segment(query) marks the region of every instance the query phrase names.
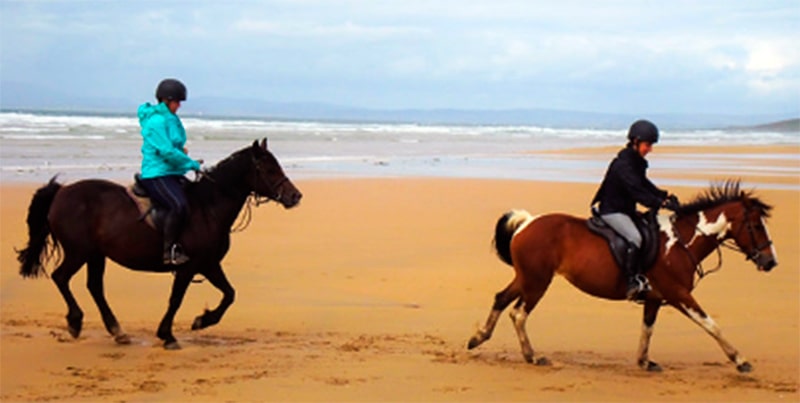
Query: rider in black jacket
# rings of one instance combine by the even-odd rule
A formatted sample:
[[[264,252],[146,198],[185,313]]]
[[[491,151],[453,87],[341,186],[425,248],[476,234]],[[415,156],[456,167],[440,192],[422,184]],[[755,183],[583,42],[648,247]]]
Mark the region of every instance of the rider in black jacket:
[[[668,207],[674,209],[677,199],[666,191],[657,188],[646,176],[648,164],[644,157],[652,150],[653,144],[657,143],[659,135],[657,127],[647,120],[638,120],[629,128],[627,146],[619,152],[609,166],[604,179],[591,204],[599,203],[599,212],[604,221],[629,242],[624,270],[628,278],[628,286],[627,295],[628,299],[634,299],[642,293],[650,289],[647,279],[641,273],[642,269],[639,264],[638,257],[642,241],[641,235],[633,221],[638,203],[650,208]]]

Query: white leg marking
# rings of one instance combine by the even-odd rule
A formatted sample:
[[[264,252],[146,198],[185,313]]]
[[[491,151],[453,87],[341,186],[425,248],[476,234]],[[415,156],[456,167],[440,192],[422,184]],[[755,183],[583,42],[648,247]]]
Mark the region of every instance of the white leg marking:
[[[690,318],[704,328],[718,343],[728,357],[738,365],[745,364],[747,360],[739,354],[737,350],[726,340],[722,337],[720,329],[713,319],[707,315],[704,319],[700,314],[700,313],[682,304],[683,309],[689,314]]]
[[[512,310],[510,315],[514,325],[521,347],[523,355],[527,362],[532,362],[534,353],[525,329],[526,320],[529,314],[524,311],[524,304],[522,307]]]
[[[493,332],[499,317],[502,312],[497,310],[492,310],[488,318],[486,323],[483,328],[479,331],[479,335],[480,333],[482,339],[485,340],[489,338]]]
[[[644,366],[646,368],[649,361],[648,352],[649,354],[649,346],[650,342],[653,332],[653,326],[648,326],[644,323],[642,327],[642,332],[640,337],[640,341],[638,359],[639,364]]]
[[[490,313],[485,325],[477,330],[475,334],[468,343],[468,348],[472,349],[478,346],[490,338],[494,330],[501,311],[495,310],[493,309]]]

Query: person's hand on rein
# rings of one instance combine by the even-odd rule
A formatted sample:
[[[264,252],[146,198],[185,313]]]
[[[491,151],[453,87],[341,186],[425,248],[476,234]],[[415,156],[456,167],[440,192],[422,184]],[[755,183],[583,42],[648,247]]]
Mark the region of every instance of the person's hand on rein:
[[[676,211],[680,206],[679,200],[678,199],[676,195],[672,194],[669,194],[662,204],[662,207],[669,210],[674,211]]]

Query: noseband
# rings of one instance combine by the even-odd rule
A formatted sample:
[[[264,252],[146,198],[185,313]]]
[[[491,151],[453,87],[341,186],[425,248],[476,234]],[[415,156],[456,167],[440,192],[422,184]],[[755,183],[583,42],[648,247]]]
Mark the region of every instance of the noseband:
[[[273,184],[267,183],[269,195],[260,195],[255,191],[252,192],[257,206],[264,203],[267,203],[271,200],[281,203],[280,202],[283,195],[283,184],[289,181],[288,177],[284,175]],[[258,178],[263,177],[263,166],[253,157],[253,162]]]
[[[755,231],[751,222],[747,217],[752,209],[748,205],[745,209],[744,215],[745,219],[745,226],[747,229],[750,240],[751,249],[748,253],[741,248],[734,244],[732,245],[727,242],[723,242],[721,245],[729,249],[737,251],[742,253],[746,256],[747,260],[750,260],[757,264],[757,260],[762,256],[761,250],[771,246],[773,242],[768,236],[767,239],[763,244],[756,244]],[[743,227],[740,228],[735,237],[736,239],[741,233]]]
[[[268,184],[269,191],[272,196],[265,196],[259,195],[254,191],[252,194],[254,195],[256,206],[261,205],[259,204],[267,203],[272,200],[273,201],[280,202],[283,195],[283,184],[289,180],[287,176],[283,176],[283,177],[273,184]],[[256,169],[259,170],[259,168]]]

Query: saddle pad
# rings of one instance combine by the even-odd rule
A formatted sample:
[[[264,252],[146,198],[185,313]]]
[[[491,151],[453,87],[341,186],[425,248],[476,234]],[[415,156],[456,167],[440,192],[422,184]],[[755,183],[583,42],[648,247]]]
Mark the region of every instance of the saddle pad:
[[[140,197],[134,189],[136,186],[135,184],[125,188],[129,197],[135,204],[139,212],[138,219],[140,221],[145,221],[147,225],[148,225],[155,229],[158,229],[151,212],[153,208],[150,198],[141,196]]]

